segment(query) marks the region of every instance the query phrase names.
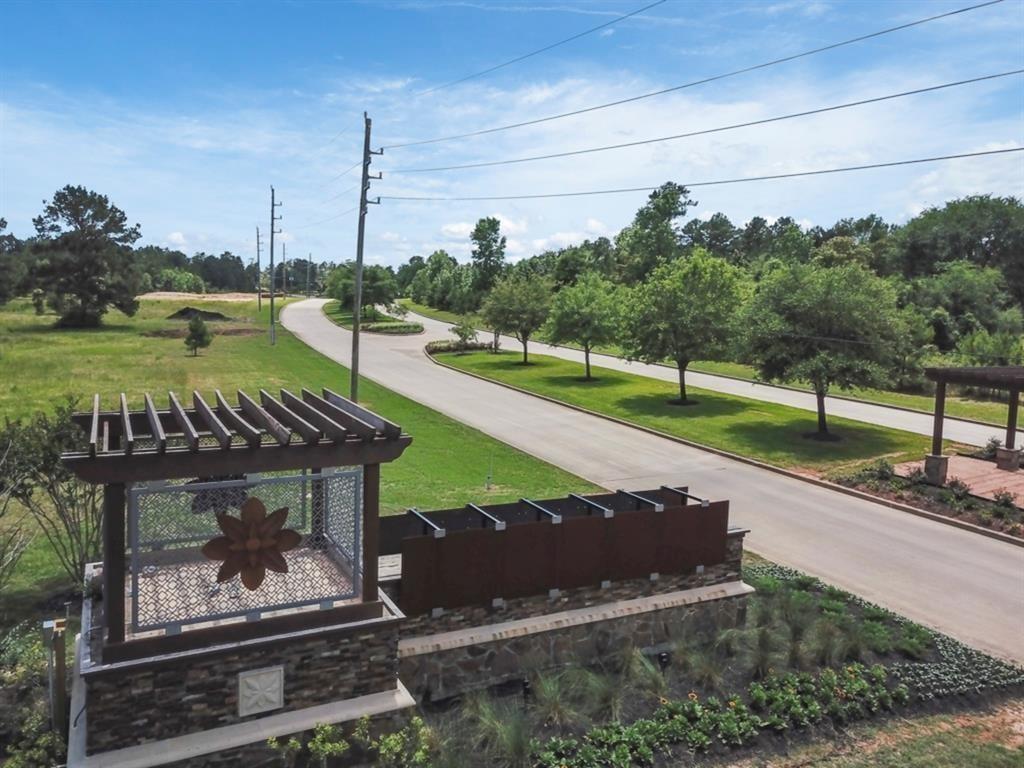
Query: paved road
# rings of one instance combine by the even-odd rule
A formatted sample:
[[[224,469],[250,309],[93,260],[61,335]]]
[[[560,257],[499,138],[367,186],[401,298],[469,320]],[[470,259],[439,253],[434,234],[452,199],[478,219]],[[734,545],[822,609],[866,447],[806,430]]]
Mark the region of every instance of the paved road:
[[[732,395],[790,406],[816,413],[816,400],[812,393],[716,375],[691,371],[687,373],[687,386],[701,388]],[[828,397],[825,402],[828,415],[884,426],[928,436],[932,434],[933,418],[930,414],[918,413],[871,403]],[[1005,441],[1006,429],[946,417],[944,428],[944,438],[971,445],[984,446],[992,436]],[[677,383],[678,374],[675,368],[627,361],[616,357],[591,353],[592,365]],[[584,357],[581,351],[559,346],[553,347],[540,342],[529,342],[529,353],[543,354],[583,363]],[[411,312],[417,321],[422,322],[432,338],[454,338],[448,331],[451,325]],[[502,337],[502,348],[520,351],[522,346],[514,337]],[[1024,444],[1024,430],[1018,430],[1017,445]]]
[[[420,336],[363,336],[361,366],[364,375],[402,394],[606,488],[637,488],[687,483],[697,494],[732,500],[732,523],[750,528],[748,547],[772,560],[803,570],[999,656],[1024,661],[1024,549],[834,492],[575,411],[437,366],[421,350],[434,331]],[[287,306],[281,322],[310,346],[340,363],[348,364],[351,334],[328,321],[321,312],[322,300],[310,300]]]

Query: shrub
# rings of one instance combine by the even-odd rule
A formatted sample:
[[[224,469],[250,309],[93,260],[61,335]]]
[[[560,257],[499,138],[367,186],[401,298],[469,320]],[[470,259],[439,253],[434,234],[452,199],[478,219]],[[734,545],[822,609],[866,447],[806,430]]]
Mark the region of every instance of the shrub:
[[[1016,495],[1008,491],[1004,488],[996,491],[993,495],[995,506],[1003,510],[1013,510],[1016,505]]]
[[[953,477],[947,482],[946,487],[954,500],[961,503],[967,501],[970,497],[971,487],[959,478]]]
[[[399,335],[420,333],[424,330],[422,324],[415,322],[407,322],[395,320],[382,321],[366,323],[361,326],[362,330],[368,332],[375,333]]]
[[[925,658],[932,643],[932,634],[925,629],[915,624],[908,623],[903,625],[894,645],[896,650],[905,656],[914,659],[920,659]]]
[[[998,449],[1002,446],[1002,441],[997,437],[990,437],[986,444],[979,454],[982,459],[994,460],[996,457]]]
[[[819,608],[822,613],[833,618],[838,618],[844,616],[847,612],[847,607],[845,602],[838,600],[825,598],[819,602]]]
[[[893,643],[891,633],[888,627],[878,621],[867,619],[861,624],[861,631],[868,647],[873,652],[879,654],[886,654],[891,652],[893,648]]]
[[[927,483],[927,476],[922,467],[915,467],[909,471],[905,478],[910,485],[923,485]]]

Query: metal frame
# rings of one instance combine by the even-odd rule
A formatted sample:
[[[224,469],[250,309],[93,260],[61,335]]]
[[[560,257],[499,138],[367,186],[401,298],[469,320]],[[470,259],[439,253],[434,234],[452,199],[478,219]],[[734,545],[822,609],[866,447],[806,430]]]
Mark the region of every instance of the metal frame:
[[[351,469],[328,468],[317,474],[311,474],[304,470],[298,474],[263,476],[252,474],[243,479],[212,481],[200,483],[170,483],[163,481],[136,484],[128,489],[128,525],[130,554],[131,612],[131,631],[137,633],[162,629],[171,635],[179,632],[182,626],[289,609],[319,605],[322,609],[331,607],[333,603],[354,599],[362,593],[362,562],[363,474],[361,468]],[[248,608],[232,611],[206,613],[178,621],[140,623],[139,608],[140,579],[143,569],[141,558],[144,551],[155,551],[164,547],[205,541],[211,538],[206,534],[151,541],[140,541],[140,502],[144,497],[162,494],[190,494],[205,491],[221,491],[239,488],[251,489],[274,485],[299,484],[302,503],[299,528],[306,530],[316,525],[312,508],[312,486],[318,482],[322,482],[323,508],[320,512],[324,548],[342,561],[338,566],[349,569],[351,589],[344,594],[316,595],[304,600],[283,601],[262,606],[255,610]],[[331,505],[331,480],[340,478],[353,480],[352,517],[352,548],[332,534],[329,518]],[[314,546],[306,549],[321,549]]]

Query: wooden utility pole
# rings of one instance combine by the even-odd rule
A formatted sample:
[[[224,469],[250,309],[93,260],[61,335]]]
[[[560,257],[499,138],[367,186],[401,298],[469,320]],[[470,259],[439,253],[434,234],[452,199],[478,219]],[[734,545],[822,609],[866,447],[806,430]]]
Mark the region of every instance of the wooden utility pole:
[[[353,402],[358,402],[359,350],[363,271],[363,258],[365,227],[365,220],[369,204],[379,204],[379,198],[371,201],[367,197],[371,178],[380,179],[382,175],[370,176],[369,169],[372,155],[383,155],[383,150],[372,151],[370,147],[372,121],[364,111],[364,141],[360,201],[357,237],[352,337],[350,397]]]
[[[260,231],[257,224],[256,231],[256,265],[257,269],[256,276],[256,288],[258,300],[258,311],[262,311],[262,294],[261,283],[262,279],[261,268],[261,248]]]
[[[280,220],[282,217],[276,214],[276,208],[282,205],[280,202],[276,202],[274,187],[271,184],[270,233],[270,341],[271,345],[276,345],[276,333],[274,308],[275,300],[275,276],[274,253],[274,235],[281,233],[281,230],[276,229],[275,222]]]

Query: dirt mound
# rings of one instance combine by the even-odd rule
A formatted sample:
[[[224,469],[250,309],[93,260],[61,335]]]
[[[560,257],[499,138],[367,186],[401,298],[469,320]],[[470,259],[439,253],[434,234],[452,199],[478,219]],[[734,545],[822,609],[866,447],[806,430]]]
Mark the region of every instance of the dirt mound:
[[[167,319],[174,320],[190,320],[194,317],[199,316],[205,321],[224,321],[232,319],[219,312],[199,309],[191,306],[187,306],[167,316]]]
[[[169,328],[143,332],[141,335],[148,337],[163,338],[185,338],[188,332],[186,328]],[[245,327],[239,328],[227,328],[216,332],[215,336],[253,336],[263,333],[264,329]]]

